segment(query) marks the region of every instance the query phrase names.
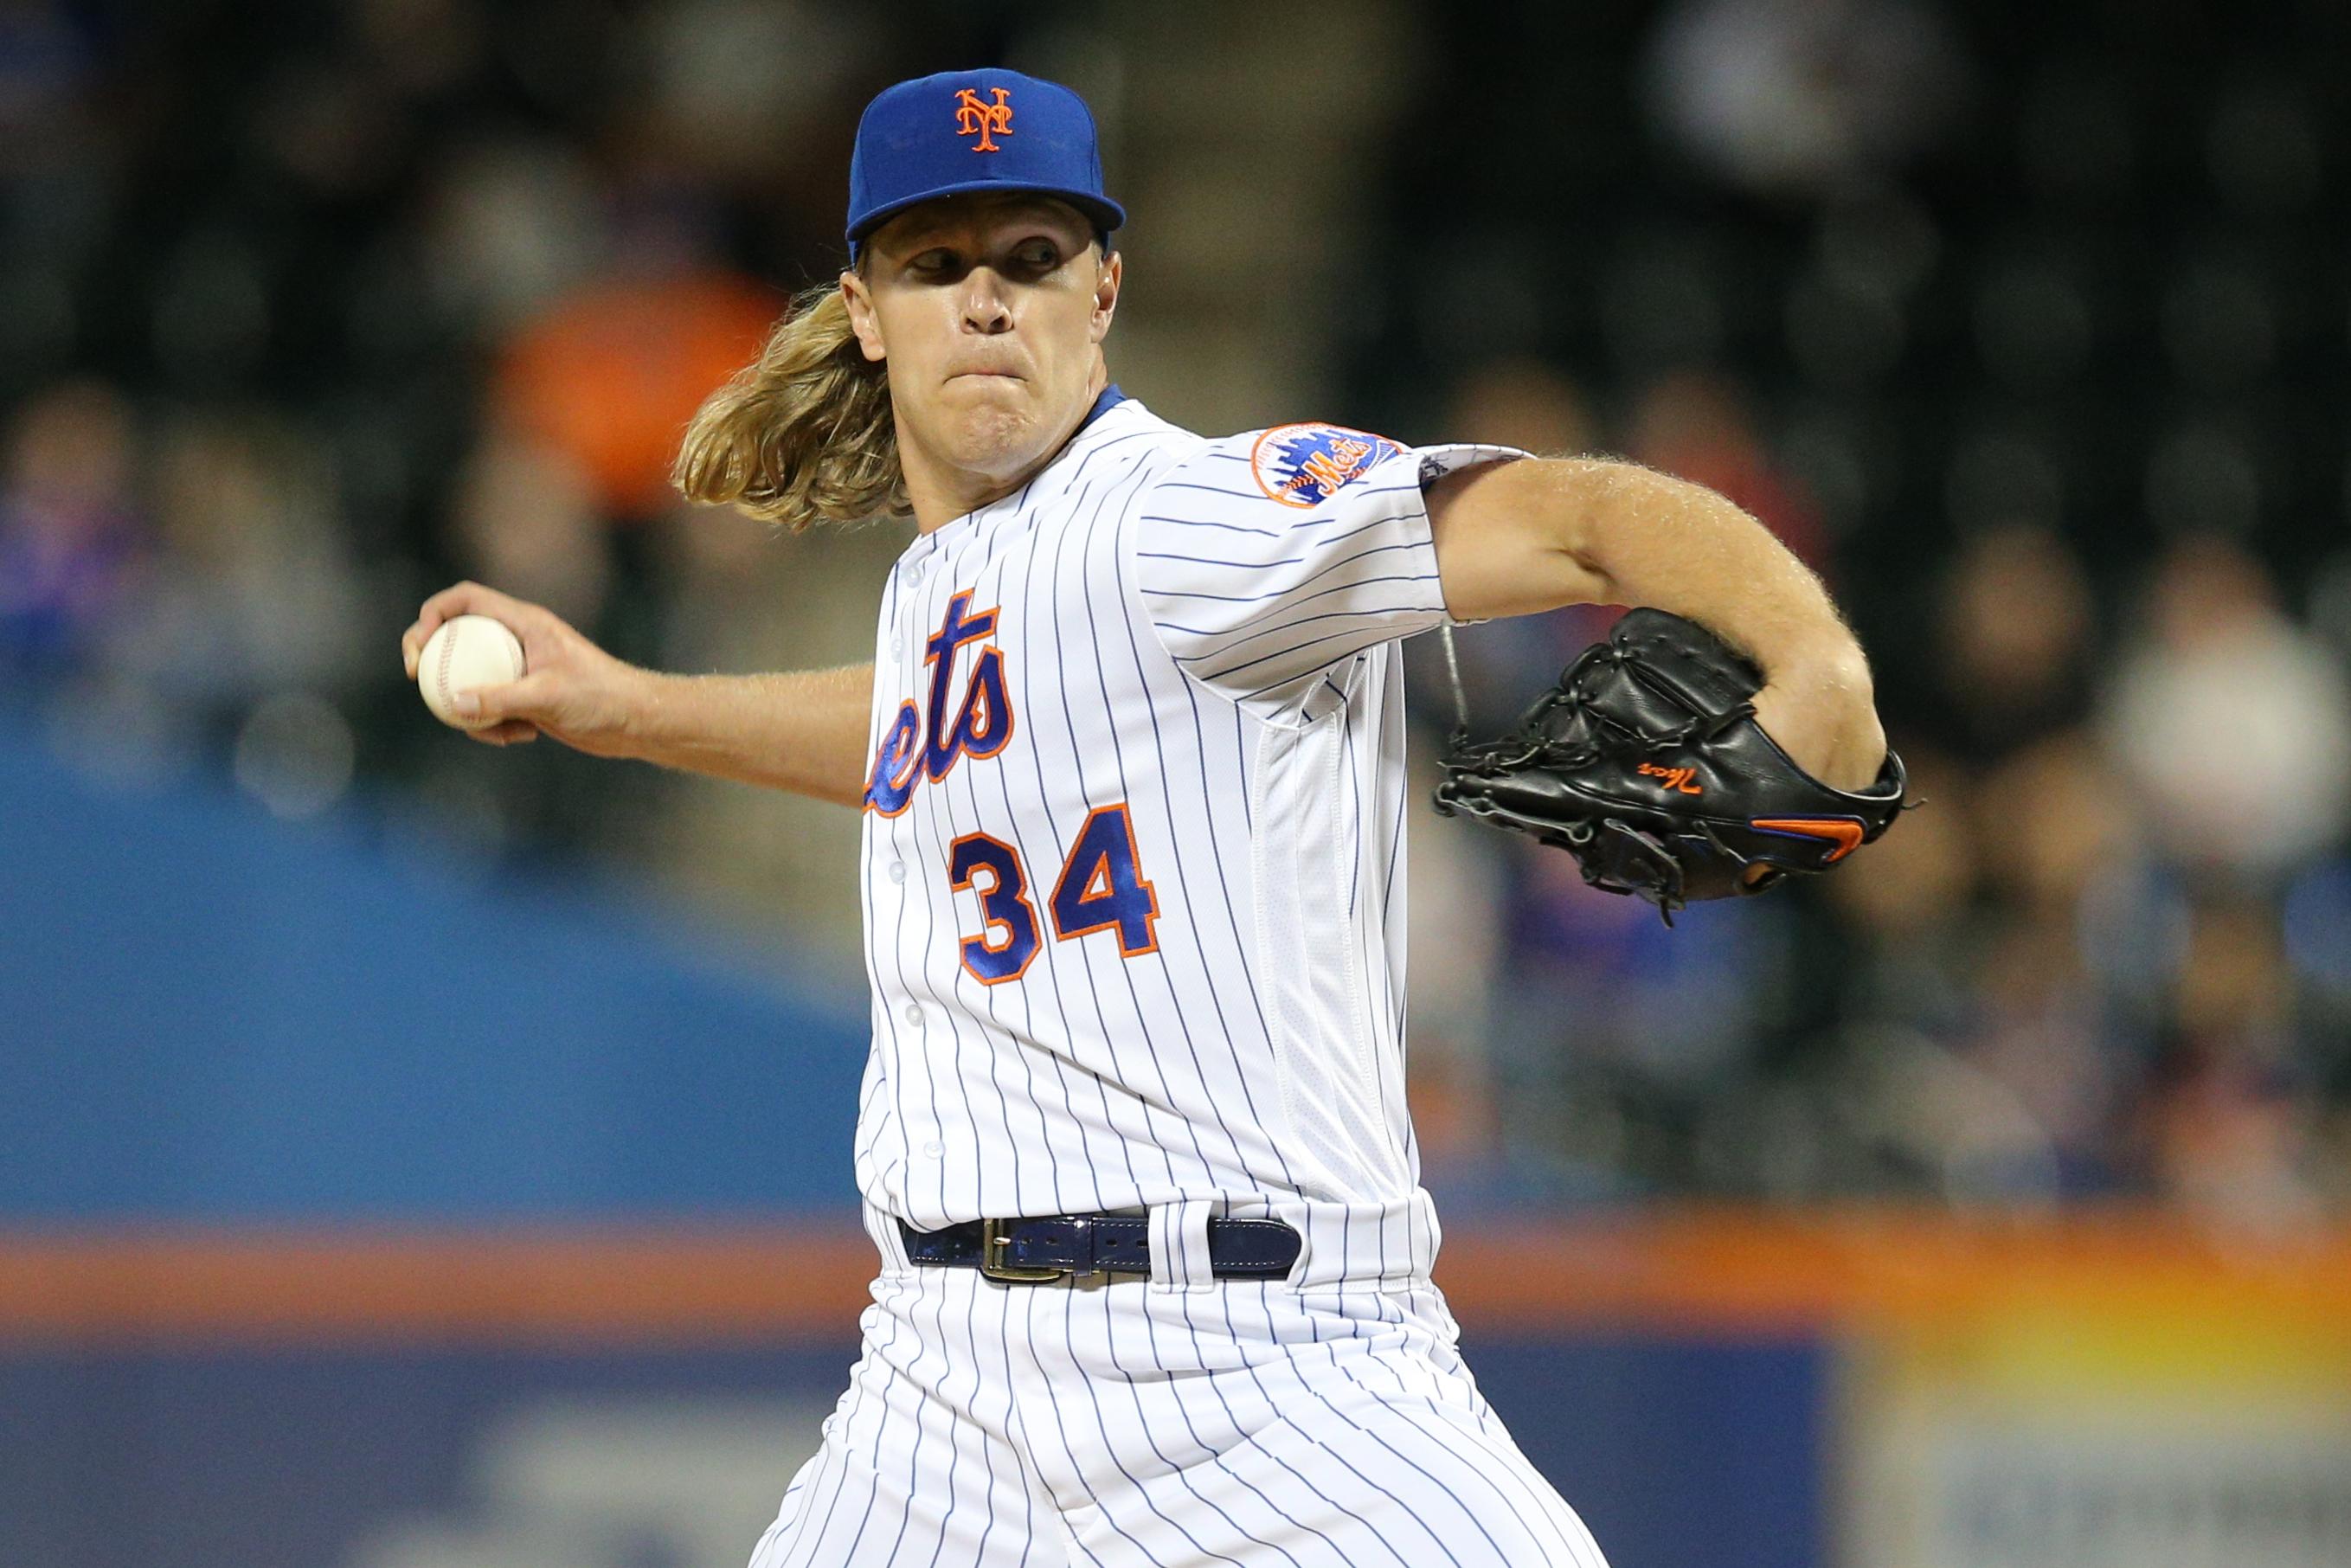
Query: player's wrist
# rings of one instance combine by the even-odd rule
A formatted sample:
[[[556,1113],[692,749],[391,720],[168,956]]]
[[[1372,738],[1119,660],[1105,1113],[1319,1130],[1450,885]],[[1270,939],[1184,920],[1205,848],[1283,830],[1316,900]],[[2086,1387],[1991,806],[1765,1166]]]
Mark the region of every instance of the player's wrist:
[[[610,741],[613,755],[658,763],[662,761],[674,727],[682,678],[615,660]]]
[[[1875,716],[1874,680],[1865,656],[1852,637],[1840,629],[1835,634],[1810,637],[1757,652],[1759,667],[1766,684],[1807,702],[1836,710],[1851,721]]]
[[[1783,663],[1757,695],[1758,716],[1768,735],[1795,748],[1790,752],[1816,777],[1847,789],[1865,789],[1875,779],[1888,746],[1876,709],[1867,664],[1856,650]]]

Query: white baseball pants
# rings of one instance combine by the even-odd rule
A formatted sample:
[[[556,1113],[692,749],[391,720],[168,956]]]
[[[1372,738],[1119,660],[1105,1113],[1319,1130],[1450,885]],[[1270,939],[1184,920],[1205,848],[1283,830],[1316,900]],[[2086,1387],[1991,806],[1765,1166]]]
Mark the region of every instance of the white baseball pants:
[[[850,1385],[751,1559],[752,1568],[1606,1568],[1582,1521],[1513,1444],[1456,1353],[1457,1327],[1420,1259],[1398,1268],[1379,1243],[1405,1228],[1435,1243],[1433,1215],[1409,1228],[1374,1205],[1264,1210],[1301,1224],[1309,1243],[1287,1281],[1214,1281],[1205,1270],[1207,1203],[1152,1211],[1154,1274],[1008,1285],[971,1269],[910,1265],[892,1218],[869,1209],[866,1223],[883,1256]]]

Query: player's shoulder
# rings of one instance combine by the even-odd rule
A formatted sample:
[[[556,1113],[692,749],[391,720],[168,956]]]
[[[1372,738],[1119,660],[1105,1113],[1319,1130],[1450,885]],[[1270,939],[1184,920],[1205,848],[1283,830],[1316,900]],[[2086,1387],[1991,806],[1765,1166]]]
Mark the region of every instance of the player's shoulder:
[[[1326,421],[1293,421],[1204,439],[1162,476],[1159,489],[1186,489],[1248,504],[1311,510],[1364,477],[1382,464],[1409,450],[1403,442],[1376,433]]]

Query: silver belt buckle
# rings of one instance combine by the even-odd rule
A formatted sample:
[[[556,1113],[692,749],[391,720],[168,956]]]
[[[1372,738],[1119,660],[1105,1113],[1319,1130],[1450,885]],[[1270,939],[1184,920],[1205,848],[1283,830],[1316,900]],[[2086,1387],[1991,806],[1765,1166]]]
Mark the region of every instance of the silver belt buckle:
[[[979,1268],[986,1278],[1007,1282],[1050,1282],[1068,1275],[1071,1270],[1057,1267],[1016,1266],[1004,1261],[1009,1253],[1010,1238],[1003,1231],[1003,1221],[989,1218],[981,1220],[981,1255]]]

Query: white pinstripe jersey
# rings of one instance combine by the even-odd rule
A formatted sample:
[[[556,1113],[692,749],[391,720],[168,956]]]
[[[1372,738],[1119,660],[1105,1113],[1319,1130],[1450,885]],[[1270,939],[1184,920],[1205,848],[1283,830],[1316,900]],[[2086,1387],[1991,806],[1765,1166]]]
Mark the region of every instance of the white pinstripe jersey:
[[[1396,1203],[1416,1193],[1419,1166],[1404,1101],[1404,728],[1398,639],[1445,622],[1423,487],[1441,471],[1516,453],[1495,447],[1406,448],[1368,434],[1309,423],[1206,440],[1111,391],[1064,448],[1019,491],[915,538],[894,567],[882,601],[862,865],[874,1032],[856,1131],[856,1180],[870,1203],[926,1228],[977,1218],[1167,1205],[1191,1199]]]

